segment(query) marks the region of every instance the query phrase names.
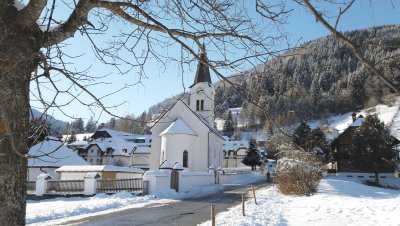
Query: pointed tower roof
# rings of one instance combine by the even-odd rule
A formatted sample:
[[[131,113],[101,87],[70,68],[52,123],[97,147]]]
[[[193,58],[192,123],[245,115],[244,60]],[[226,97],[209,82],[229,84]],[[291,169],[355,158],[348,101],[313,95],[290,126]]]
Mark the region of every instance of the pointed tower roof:
[[[207,61],[206,55],[204,50],[202,50],[200,54],[200,58],[201,60],[198,64],[196,73],[193,85],[191,87],[198,83],[207,82],[207,83],[211,83],[211,78],[210,74],[209,67],[203,63],[203,61]]]

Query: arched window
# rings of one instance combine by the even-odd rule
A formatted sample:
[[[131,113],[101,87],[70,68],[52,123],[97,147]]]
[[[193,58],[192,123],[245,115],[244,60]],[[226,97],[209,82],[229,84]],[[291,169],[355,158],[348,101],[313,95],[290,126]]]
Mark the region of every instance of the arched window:
[[[183,153],[183,167],[188,167],[188,151],[185,150]]]
[[[203,112],[204,108],[204,100],[201,100],[201,108],[200,108]]]
[[[200,110],[200,102],[198,99],[196,102],[196,109],[197,111]]]

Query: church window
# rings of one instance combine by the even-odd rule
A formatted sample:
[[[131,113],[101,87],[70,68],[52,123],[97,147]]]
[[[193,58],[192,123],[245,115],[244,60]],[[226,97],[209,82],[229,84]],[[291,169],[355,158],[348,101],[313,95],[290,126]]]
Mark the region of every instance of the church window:
[[[198,99],[196,102],[196,109],[197,111],[200,110],[200,102]]]
[[[183,167],[188,167],[188,151],[185,150],[183,153]]]
[[[204,110],[204,100],[201,100],[201,110]]]

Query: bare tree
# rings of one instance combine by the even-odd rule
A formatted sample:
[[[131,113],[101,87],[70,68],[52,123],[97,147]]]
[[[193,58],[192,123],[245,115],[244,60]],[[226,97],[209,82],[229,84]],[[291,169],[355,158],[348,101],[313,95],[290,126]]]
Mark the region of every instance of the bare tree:
[[[90,75],[90,66],[85,70],[79,70],[71,64],[78,55],[69,55],[65,50],[67,41],[79,33],[88,39],[96,56],[102,62],[113,67],[119,74],[127,74],[134,69],[138,74],[138,81],[147,76],[142,68],[154,61],[166,67],[168,62],[176,62],[182,65],[189,65],[196,60],[200,60],[207,65],[224,81],[225,77],[217,70],[222,67],[235,71],[240,71],[248,65],[256,65],[267,60],[276,54],[274,43],[284,36],[279,32],[271,33],[266,32],[271,25],[276,26],[280,15],[286,13],[286,9],[278,7],[266,11],[274,16],[267,19],[255,20],[249,10],[247,1],[173,0],[163,1],[153,0],[124,0],[118,1],[96,0],[63,1],[33,0],[20,2],[15,0],[0,0],[0,100],[2,104],[0,110],[0,225],[24,225],[25,219],[26,182],[30,98],[43,104],[45,111],[50,107],[62,107],[76,100],[90,107],[99,107],[113,116],[111,109],[116,106],[105,106],[101,100],[119,90],[98,94],[92,92],[91,86],[104,82],[103,77]],[[180,48],[180,56],[166,54],[164,49]],[[206,50],[212,52],[207,59],[200,59],[198,53]],[[113,35],[108,41],[98,41],[96,37],[111,37],[104,34]],[[52,90],[52,97],[43,94],[42,89]],[[59,103],[61,95],[64,101]]]

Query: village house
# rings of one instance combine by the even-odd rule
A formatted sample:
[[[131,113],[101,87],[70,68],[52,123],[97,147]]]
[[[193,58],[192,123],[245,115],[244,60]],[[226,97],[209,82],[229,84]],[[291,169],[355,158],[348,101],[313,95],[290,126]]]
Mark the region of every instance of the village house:
[[[55,180],[59,179],[58,175],[55,172],[56,169],[62,166],[74,165],[78,165],[83,166],[89,165],[85,160],[72,151],[73,150],[64,145],[64,143],[54,137],[47,137],[44,141],[37,144],[31,147],[28,154],[29,155],[28,162],[28,172],[27,181],[35,181],[38,175],[45,173],[49,175]]]
[[[223,158],[224,156],[223,163],[223,167],[226,168],[235,168],[248,167],[241,162],[246,155],[247,150],[249,147],[249,141],[241,140],[239,141],[231,140],[225,136],[225,140],[223,146]]]
[[[74,151],[92,165],[107,165],[124,166],[135,167],[144,169],[148,169],[149,167],[148,157],[150,153],[150,146],[151,140],[149,135],[135,135],[109,129],[100,129],[93,134],[90,138],[91,141],[87,144],[76,148]]]
[[[356,130],[361,126],[364,119],[364,115],[360,115],[357,117],[356,113],[353,113],[352,116],[353,121],[351,125],[335,138],[331,143],[331,148],[332,152],[335,157],[335,162],[328,164],[328,172],[362,172],[358,169],[351,163],[350,158],[352,147],[352,138]],[[380,173],[394,173],[394,167],[388,164],[385,170]],[[396,142],[392,145],[397,145],[400,141],[393,137]]]

